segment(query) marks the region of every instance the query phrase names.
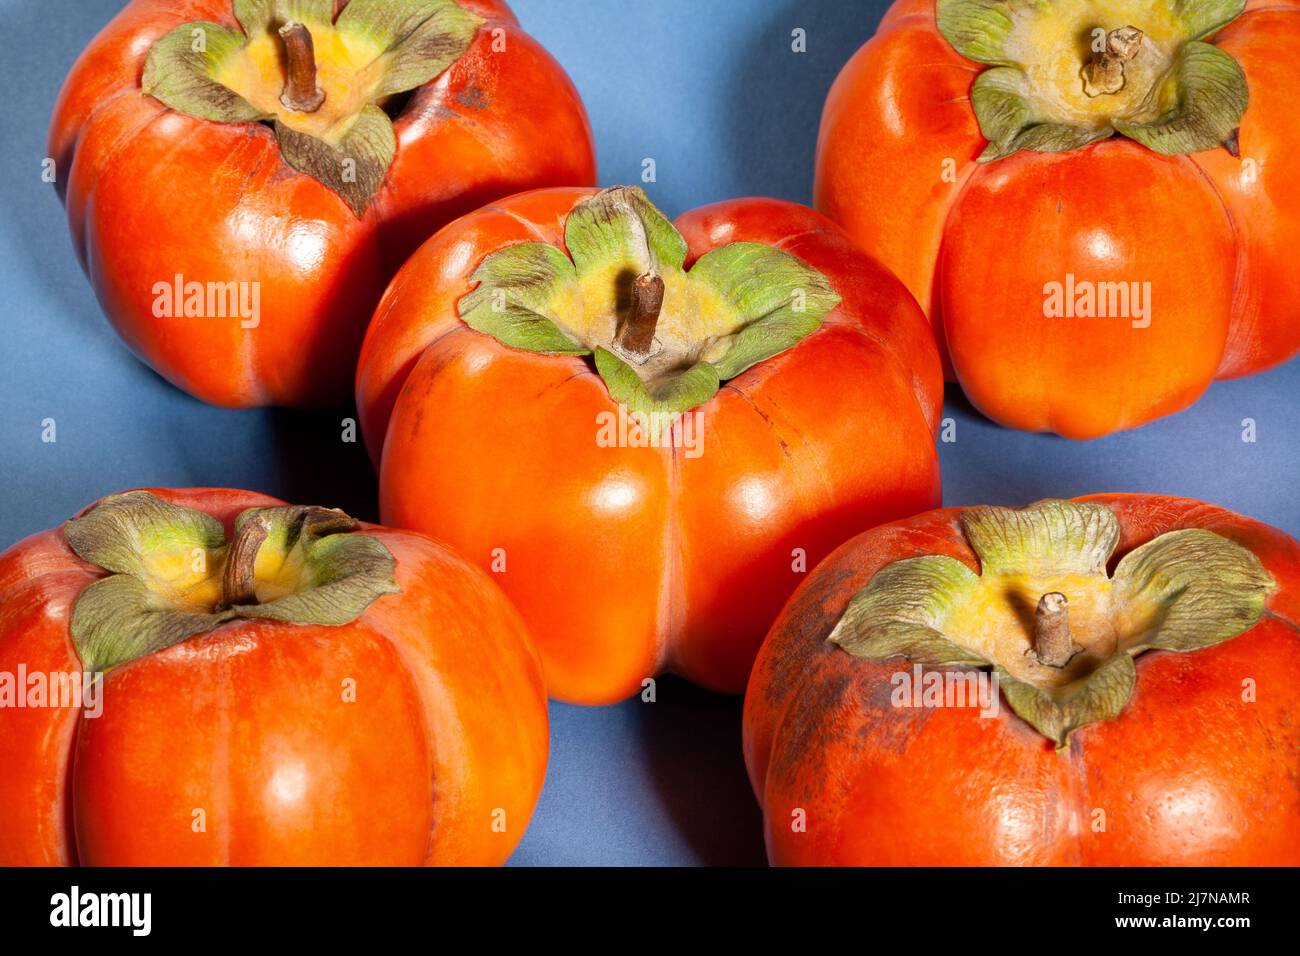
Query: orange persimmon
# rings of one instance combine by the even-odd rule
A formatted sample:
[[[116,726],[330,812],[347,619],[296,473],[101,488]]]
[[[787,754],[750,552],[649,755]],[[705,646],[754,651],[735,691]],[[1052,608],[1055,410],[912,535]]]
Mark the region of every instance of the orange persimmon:
[[[1281,531],[1209,504],[1162,496],[1116,494],[1039,503],[1022,510],[988,507],[940,510],[870,530],[847,543],[815,570],[781,613],[758,657],[745,701],[744,748],[751,781],[764,810],[768,856],[775,865],[1297,865],[1300,857],[1300,705],[1293,690],[1300,680],[1300,544]]]
[[[1194,4],[1163,0],[899,0],[834,83],[822,115],[814,203],[902,279],[928,313],[948,367],[974,405],[998,423],[1085,439],[1140,425],[1193,404],[1214,379],[1250,374],[1284,361],[1300,350],[1300,272],[1290,259],[1300,242],[1300,120],[1289,104],[1289,91],[1300,83],[1300,63],[1289,50],[1300,37],[1298,0],[1219,0]]]
[[[293,506],[242,490],[150,490],[111,495],[59,528],[35,534],[0,556],[0,865],[483,865],[503,863],[522,835],[542,785],[548,749],[546,698],[539,664],[518,615],[489,579],[441,545],[415,533],[359,523],[338,511]]]
[[[96,37],[71,69],[54,111],[48,146],[77,254],[111,323],[132,351],[168,381],[207,402],[232,407],[328,404],[346,399],[366,323],[388,281],[411,252],[441,225],[491,200],[526,188],[595,182],[594,148],[583,104],[563,70],[498,0],[133,0]]]
[[[737,200],[695,210],[670,224],[637,188],[551,189],[518,195],[456,221],[427,242],[396,277],[369,328],[358,371],[357,398],[363,432],[380,469],[381,514],[386,523],[430,532],[491,572],[519,608],[538,645],[551,694],[565,700],[594,704],[622,699],[666,669],[711,689],[739,693],[768,624],[805,571],[843,539],[845,529],[931,508],[941,494],[934,438],[943,391],[938,356],[920,311],[902,285],[823,217],[799,205],[768,199]]]

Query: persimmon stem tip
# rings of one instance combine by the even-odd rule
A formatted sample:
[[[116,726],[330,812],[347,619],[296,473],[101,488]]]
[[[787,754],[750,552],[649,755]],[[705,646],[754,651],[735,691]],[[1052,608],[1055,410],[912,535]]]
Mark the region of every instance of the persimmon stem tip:
[[[1126,86],[1125,65],[1133,60],[1141,50],[1144,36],[1141,30],[1131,26],[1126,26],[1110,31],[1106,36],[1103,50],[1094,53],[1081,70],[1084,92],[1089,98],[1118,93]]]
[[[653,344],[656,329],[663,304],[665,288],[663,278],[652,272],[648,272],[634,278],[631,289],[631,304],[621,332],[619,343],[624,350],[635,355],[643,355],[649,352]]]
[[[309,29],[302,23],[288,21],[279,29],[278,34],[283,42],[286,62],[286,81],[281,96],[281,103],[287,108],[296,112],[311,113],[319,109],[325,100],[325,93],[317,86],[317,69],[313,39]]]
[[[1061,668],[1068,664],[1076,652],[1073,642],[1069,621],[1068,600],[1062,592],[1049,592],[1040,597],[1035,613],[1033,643],[1033,651],[1039,663],[1045,666]]]

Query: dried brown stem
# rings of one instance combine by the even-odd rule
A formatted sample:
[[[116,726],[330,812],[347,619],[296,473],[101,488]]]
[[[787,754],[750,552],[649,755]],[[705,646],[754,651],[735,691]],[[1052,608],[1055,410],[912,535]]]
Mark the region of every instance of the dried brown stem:
[[[1034,652],[1039,663],[1054,668],[1064,667],[1075,654],[1068,616],[1068,601],[1065,595],[1059,592],[1050,592],[1041,596],[1036,609],[1034,625]]]
[[[1141,50],[1144,33],[1131,25],[1108,32],[1104,51],[1094,53],[1081,72],[1085,94],[1090,97],[1115,94],[1121,91],[1126,84],[1125,65],[1134,59]]]
[[[664,298],[664,283],[661,277],[650,271],[633,280],[631,292],[631,306],[623,327],[619,344],[625,351],[638,356],[647,354],[653,345],[655,333]]]
[[[277,31],[284,45],[286,62],[286,81],[281,97],[281,103],[287,108],[298,112],[311,113],[319,109],[325,100],[325,93],[317,86],[317,69],[312,36],[305,24],[289,21]]]
[[[257,556],[268,535],[269,528],[265,519],[255,514],[245,522],[230,545],[222,578],[223,607],[258,604],[255,588],[255,567]]]

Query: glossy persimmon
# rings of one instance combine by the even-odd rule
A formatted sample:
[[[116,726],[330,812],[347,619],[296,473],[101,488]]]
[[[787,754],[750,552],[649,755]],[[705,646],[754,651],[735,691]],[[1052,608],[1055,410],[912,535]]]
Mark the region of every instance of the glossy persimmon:
[[[1300,677],[1300,544],[1281,531],[1209,504],[1164,496],[1102,495],[1072,501],[1044,501],[1023,510],[988,507],[943,509],[869,530],[844,545],[814,571],[779,616],[755,664],[745,703],[744,747],[752,784],[763,808],[769,860],[777,864],[815,865],[1292,866],[1300,862],[1300,708],[1292,691]]]
[[[459,220],[427,242],[393,281],[369,330],[358,371],[357,398],[363,432],[380,467],[381,514],[387,523],[433,533],[490,571],[519,608],[538,644],[551,693],[566,700],[600,704],[627,697],[661,671],[673,670],[708,688],[739,693],[770,620],[809,567],[839,543],[847,528],[914,512],[937,503],[940,491],[934,440],[942,394],[938,356],[916,304],[900,283],[822,216],[792,203],[752,198],[703,207],[669,223],[637,188],[542,190],[513,197]]]
[[[335,510],[294,506],[244,491],[155,489],[109,496],[61,527],[35,534],[0,556],[0,865],[487,865],[502,863],[523,834],[543,781],[548,747],[546,699],[539,664],[517,613],[491,581],[446,548],[418,534],[359,523]]]
[[[493,199],[530,187],[593,183],[596,168],[591,134],[582,102],[562,69],[497,0],[133,0],[91,42],[69,73],[54,111],[48,148],[77,254],[112,325],[135,353],[167,380],[205,401],[225,406],[320,405],[346,400],[365,326],[388,280],[411,252],[441,225]]]
[[[1293,0],[1217,0],[1205,3],[1140,0],[899,0],[836,80],[824,108],[817,154],[815,204],[903,280],[928,313],[948,368],[976,407],[1002,425],[1084,439],[1130,428],[1188,407],[1215,379],[1251,374],[1284,361],[1300,351],[1300,274],[1291,261],[1300,236],[1300,126],[1286,92],[1300,83],[1300,66],[1289,51],[1300,36],[1300,5]]]

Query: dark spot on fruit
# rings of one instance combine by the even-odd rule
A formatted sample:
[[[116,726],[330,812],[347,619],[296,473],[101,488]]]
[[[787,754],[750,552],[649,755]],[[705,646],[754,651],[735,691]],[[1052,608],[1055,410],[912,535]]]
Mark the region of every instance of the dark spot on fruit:
[[[454,99],[456,103],[468,109],[479,111],[486,109],[489,105],[488,95],[476,84],[472,84],[454,95]]]

